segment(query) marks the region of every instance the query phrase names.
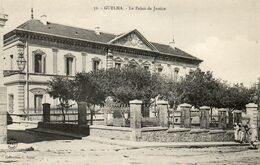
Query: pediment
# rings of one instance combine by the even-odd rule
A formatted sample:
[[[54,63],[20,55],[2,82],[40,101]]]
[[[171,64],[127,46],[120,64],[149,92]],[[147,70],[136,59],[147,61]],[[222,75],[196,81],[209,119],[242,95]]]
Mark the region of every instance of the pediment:
[[[43,95],[47,93],[46,89],[40,88],[32,88],[34,89],[30,89],[30,93],[31,92],[35,95]]]
[[[123,62],[123,59],[119,58],[121,57],[118,57],[114,58],[114,61],[121,62]]]
[[[44,55],[46,53],[40,49],[36,49],[38,50],[33,51],[33,54],[37,54]]]
[[[137,65],[135,66],[139,65],[137,61],[133,59],[131,59],[130,61],[129,59],[129,64],[133,65]]]
[[[147,61],[146,61],[141,64],[143,65],[147,65],[145,66],[150,65],[151,65],[151,63]]]
[[[111,44],[119,45],[134,48],[148,50],[155,51],[159,51],[146,39],[145,38],[141,33],[136,30],[134,30],[128,33],[123,34],[110,41]]]

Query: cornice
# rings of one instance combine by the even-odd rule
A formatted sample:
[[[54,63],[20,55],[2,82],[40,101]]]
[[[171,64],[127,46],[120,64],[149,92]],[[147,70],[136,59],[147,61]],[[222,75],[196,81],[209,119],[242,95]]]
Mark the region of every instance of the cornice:
[[[88,40],[58,35],[46,33],[33,31],[18,28],[13,31],[8,33],[9,37],[4,40],[5,44],[5,46],[11,43],[15,39],[25,39],[37,40],[42,41],[42,40],[55,43],[58,44],[63,44],[71,46],[76,46],[84,48],[98,49],[100,52],[100,49],[105,52],[109,49],[113,51],[114,50],[121,52],[137,54],[137,55],[152,56],[152,57],[164,60],[179,61],[184,61],[188,63],[198,64],[202,62],[203,60],[198,59],[190,57],[184,57],[179,55],[173,54],[169,54],[156,51],[139,49],[125,46],[112,44],[110,43],[106,43],[96,42]]]

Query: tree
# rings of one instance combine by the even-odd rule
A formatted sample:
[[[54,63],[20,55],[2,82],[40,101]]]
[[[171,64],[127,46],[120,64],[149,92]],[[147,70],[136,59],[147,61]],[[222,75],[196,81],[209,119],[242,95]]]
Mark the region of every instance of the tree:
[[[72,89],[72,80],[69,79],[69,78],[62,76],[56,76],[52,78],[51,79],[49,82],[49,87],[48,92],[52,98],[56,99],[57,97],[59,100],[58,108],[62,111],[63,121],[64,124],[65,122],[65,112],[63,111],[67,110],[66,111],[72,106],[69,102],[72,98],[73,100]]]
[[[212,74],[212,73],[208,71],[206,72],[201,71],[200,69],[196,69],[195,71],[191,71],[187,76],[180,81],[179,86],[179,87],[182,92],[180,100],[184,102],[188,103],[198,108],[201,106],[208,105],[206,106],[214,107],[218,106],[218,102],[217,97],[219,93],[220,85],[220,81],[215,79]]]
[[[88,105],[89,106],[94,105],[98,105],[103,104],[106,97],[105,92],[99,85],[95,78],[95,73],[91,72],[87,73],[82,72],[84,73],[77,73],[74,80],[72,82],[72,92],[73,100],[77,101],[78,102],[83,101],[87,103]]]
[[[128,66],[125,67],[120,69],[117,69],[113,68],[106,70],[100,70],[94,73],[95,80],[105,93],[106,96],[113,96],[116,100],[118,102],[125,103],[123,104],[128,104],[130,100],[138,99],[143,101],[144,103],[149,104],[151,98],[152,98],[156,97],[159,93],[161,89],[161,85],[160,83],[162,78],[158,75],[157,74],[153,74],[140,67],[133,68]]]
[[[249,89],[243,86],[243,84],[236,84],[232,86],[227,86],[224,90],[222,95],[220,99],[220,102],[222,107],[230,109],[232,111],[235,109],[245,109],[245,105],[249,103],[250,101],[250,93],[251,93]]]

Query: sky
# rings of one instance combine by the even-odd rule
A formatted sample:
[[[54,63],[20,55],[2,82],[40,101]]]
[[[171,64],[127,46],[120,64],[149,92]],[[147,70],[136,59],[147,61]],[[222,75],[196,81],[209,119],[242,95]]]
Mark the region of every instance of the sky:
[[[58,23],[89,29],[100,27],[101,31],[117,34],[127,32],[133,29],[137,29],[150,41],[167,44],[174,38],[177,47],[203,60],[200,68],[205,71],[209,70],[213,72],[214,77],[222,79],[231,83],[243,83],[247,86],[251,86],[260,76],[260,47],[259,43],[260,35],[260,0],[159,0],[77,0],[2,0],[2,5],[5,13],[9,15],[9,19],[6,24],[5,32],[10,31],[31,18],[30,8],[33,6],[35,19],[39,19],[41,15],[47,15],[47,21]],[[107,6],[119,6],[125,10],[103,10]],[[136,10],[141,7],[148,9],[148,7],[155,8],[160,8],[165,10]],[[134,10],[129,10],[129,8],[134,8]]]

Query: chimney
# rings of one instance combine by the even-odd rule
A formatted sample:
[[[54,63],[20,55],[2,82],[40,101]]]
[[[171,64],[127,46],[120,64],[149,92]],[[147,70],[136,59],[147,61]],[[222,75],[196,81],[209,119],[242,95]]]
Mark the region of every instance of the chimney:
[[[96,34],[99,35],[100,35],[100,27],[95,27],[95,29],[94,29]]]
[[[46,15],[42,15],[40,18],[40,21],[45,25],[47,25],[47,16]]]
[[[174,39],[174,36],[173,39],[170,43],[169,41],[169,46],[173,48],[174,50],[176,47]]]

